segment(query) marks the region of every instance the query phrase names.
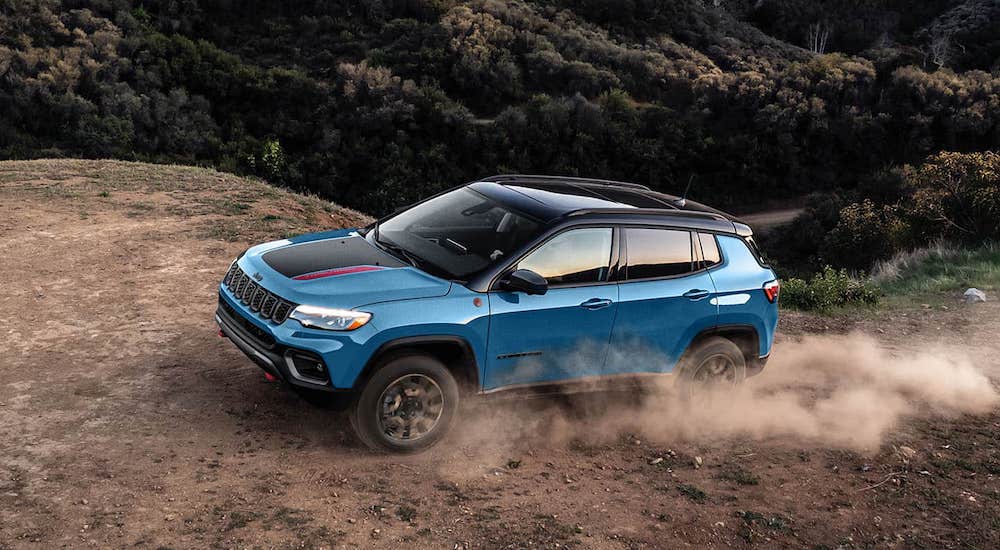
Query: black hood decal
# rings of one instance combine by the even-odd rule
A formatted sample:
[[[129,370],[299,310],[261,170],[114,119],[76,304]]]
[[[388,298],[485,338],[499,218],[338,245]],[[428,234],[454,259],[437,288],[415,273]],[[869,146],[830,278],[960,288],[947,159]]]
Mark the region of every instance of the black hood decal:
[[[287,246],[264,253],[261,257],[270,267],[289,278],[324,270],[356,266],[369,265],[388,267],[403,267],[407,265],[391,255],[374,247],[361,237],[337,238]]]

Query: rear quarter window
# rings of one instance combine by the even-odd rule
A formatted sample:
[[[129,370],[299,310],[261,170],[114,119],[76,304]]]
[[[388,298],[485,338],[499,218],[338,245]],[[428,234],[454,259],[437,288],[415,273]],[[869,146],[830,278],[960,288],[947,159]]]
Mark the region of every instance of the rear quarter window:
[[[703,265],[706,267],[712,267],[721,263],[721,254],[714,235],[706,233],[699,233],[698,238],[701,248]]]

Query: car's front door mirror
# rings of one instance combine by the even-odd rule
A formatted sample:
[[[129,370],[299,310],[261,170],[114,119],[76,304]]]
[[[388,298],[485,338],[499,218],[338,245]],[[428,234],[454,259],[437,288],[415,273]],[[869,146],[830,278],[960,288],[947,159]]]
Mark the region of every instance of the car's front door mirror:
[[[523,292],[530,295],[542,295],[546,293],[548,289],[548,284],[547,280],[536,272],[526,269],[519,269],[514,271],[501,281],[501,286],[506,290]]]

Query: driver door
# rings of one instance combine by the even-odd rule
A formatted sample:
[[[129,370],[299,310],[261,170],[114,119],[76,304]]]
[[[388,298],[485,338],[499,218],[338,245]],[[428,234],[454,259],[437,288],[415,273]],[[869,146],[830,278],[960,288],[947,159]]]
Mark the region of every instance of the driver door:
[[[618,302],[618,285],[610,279],[612,257],[617,257],[615,230],[610,227],[584,227],[564,231],[554,236],[521,259],[510,271],[517,269],[529,269],[546,278],[549,288],[545,295],[531,295],[521,292],[494,290],[488,294],[491,315],[488,341],[484,389],[488,390],[515,385],[528,385],[555,382],[602,374]]]

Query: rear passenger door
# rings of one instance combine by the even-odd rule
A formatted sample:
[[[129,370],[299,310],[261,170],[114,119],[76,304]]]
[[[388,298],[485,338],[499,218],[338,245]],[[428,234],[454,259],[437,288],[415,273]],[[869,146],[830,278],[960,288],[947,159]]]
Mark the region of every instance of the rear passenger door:
[[[619,282],[619,302],[605,372],[610,375],[629,373],[665,373],[671,371],[693,337],[701,331],[717,324],[718,306],[711,303],[716,291],[706,262],[702,254],[702,239],[708,246],[707,256],[719,257],[714,237],[682,229],[651,227],[623,227],[621,232],[625,266]]]

